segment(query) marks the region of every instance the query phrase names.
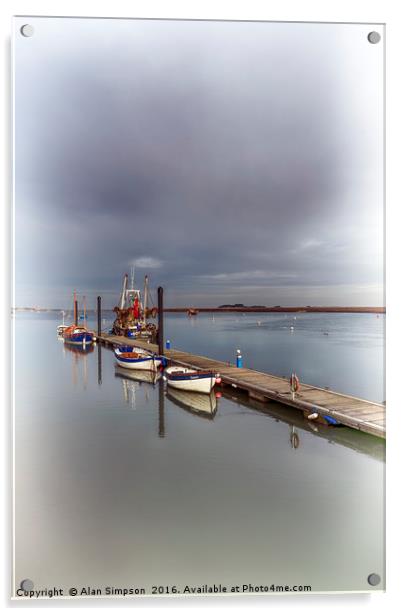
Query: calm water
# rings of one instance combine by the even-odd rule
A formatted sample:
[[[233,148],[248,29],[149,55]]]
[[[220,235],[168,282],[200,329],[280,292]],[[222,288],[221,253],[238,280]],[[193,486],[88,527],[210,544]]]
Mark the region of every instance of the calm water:
[[[22,579],[33,579],[36,588],[98,587],[143,588],[151,594],[152,586],[222,584],[229,585],[310,585],[313,591],[369,590],[366,577],[374,571],[384,577],[384,446],[382,440],[344,428],[328,429],[310,425],[298,414],[277,404],[263,405],[225,394],[219,400],[178,397],[164,391],[162,383],[142,383],[116,370],[112,352],[98,347],[86,354],[73,352],[56,339],[57,317],[46,315],[19,315],[16,319],[16,551],[15,566],[17,587]],[[366,315],[287,315],[208,315],[192,319],[179,315],[166,318],[166,331],[174,346],[233,362],[236,348],[242,349],[245,365],[285,376],[295,369],[301,380],[374,400],[383,400],[383,316]]]

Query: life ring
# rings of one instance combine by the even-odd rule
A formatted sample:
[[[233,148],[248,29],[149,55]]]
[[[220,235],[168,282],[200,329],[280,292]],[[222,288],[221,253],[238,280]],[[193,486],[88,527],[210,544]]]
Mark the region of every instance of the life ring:
[[[294,373],[293,372],[290,378],[290,388],[292,393],[294,393],[298,391],[300,387],[300,382],[296,374]]]

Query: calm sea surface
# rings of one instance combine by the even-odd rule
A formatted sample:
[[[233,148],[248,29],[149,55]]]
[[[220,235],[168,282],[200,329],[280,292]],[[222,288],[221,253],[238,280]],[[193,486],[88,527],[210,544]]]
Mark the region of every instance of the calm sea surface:
[[[36,589],[93,587],[105,593],[105,588],[143,588],[150,595],[153,587],[176,585],[180,592],[187,586],[218,584],[231,586],[310,585],[313,591],[369,590],[367,575],[378,572],[384,584],[384,441],[346,428],[312,426],[298,413],[274,403],[264,405],[251,402],[239,395],[225,394],[220,398],[179,395],[166,390],[162,382],[140,382],[141,375],[117,370],[112,352],[99,346],[85,354],[70,349],[56,338],[57,314],[21,314],[16,317],[15,428],[15,569],[16,589],[23,578],[33,580]],[[384,317],[372,315],[287,314],[207,315],[189,319],[181,314],[166,317],[166,335],[177,348],[233,362],[237,348],[242,350],[244,365],[286,377],[295,370],[302,381],[376,401],[384,401]]]

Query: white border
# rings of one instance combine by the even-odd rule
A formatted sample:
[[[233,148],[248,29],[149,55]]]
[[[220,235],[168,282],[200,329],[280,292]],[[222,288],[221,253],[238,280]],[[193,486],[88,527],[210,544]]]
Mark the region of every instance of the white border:
[[[396,502],[400,483],[398,468],[400,444],[402,407],[399,402],[399,360],[401,317],[399,288],[401,284],[399,247],[400,239],[399,211],[402,205],[399,177],[401,173],[400,152],[402,107],[400,77],[402,52],[400,11],[396,0],[276,0],[202,0],[157,0],[144,3],[137,0],[99,0],[95,3],[88,0],[52,0],[13,1],[7,0],[0,5],[0,22],[3,50],[2,101],[3,143],[0,168],[3,174],[3,206],[1,210],[2,251],[1,288],[3,292],[0,304],[3,346],[0,389],[5,393],[5,402],[2,406],[3,430],[3,457],[4,467],[2,521],[5,550],[1,570],[4,607],[10,608],[9,594],[10,584],[10,470],[10,396],[6,394],[10,389],[10,345],[3,344],[8,339],[11,292],[9,275],[10,261],[10,198],[11,194],[10,163],[11,159],[9,42],[11,29],[11,16],[28,14],[43,15],[215,19],[358,22],[387,23],[387,297],[387,391],[388,413],[387,466],[387,593],[345,595],[320,595],[251,597],[187,599],[136,599],[132,601],[109,600],[106,605],[103,600],[74,601],[62,608],[57,600],[13,603],[12,609],[50,607],[54,609],[85,609],[79,606],[104,608],[127,607],[137,612],[160,608],[167,612],[180,610],[195,611],[208,609],[238,613],[248,610],[261,611],[291,609],[301,613],[343,611],[370,614],[392,611],[399,604],[398,589],[401,579],[399,556],[401,552],[400,529],[402,518]]]

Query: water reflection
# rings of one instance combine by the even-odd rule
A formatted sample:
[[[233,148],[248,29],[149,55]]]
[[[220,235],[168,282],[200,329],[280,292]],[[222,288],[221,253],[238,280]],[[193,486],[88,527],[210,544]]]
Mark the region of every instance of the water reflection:
[[[199,417],[210,419],[214,419],[217,411],[217,400],[214,390],[209,394],[204,394],[179,390],[168,387],[167,390],[166,397],[177,406]]]
[[[89,354],[94,352],[94,348],[92,344],[85,348],[78,346],[69,345],[64,343],[63,346],[63,356],[71,356],[72,362],[72,382],[75,388],[81,380],[81,382],[85,391],[88,385],[88,361],[87,357]]]
[[[301,432],[309,432],[315,434],[316,436],[327,440],[329,444],[335,443],[361,453],[365,454],[374,459],[381,461],[385,461],[385,442],[381,439],[344,426],[327,426],[317,423],[313,423],[304,418],[303,414],[296,411],[284,405],[277,403],[264,403],[250,398],[245,394],[237,391],[235,395],[229,390],[222,389],[222,393],[223,397],[243,406],[267,415],[282,423],[287,423],[289,426],[289,444],[293,450],[300,449],[302,444]]]
[[[71,353],[75,355],[81,356],[85,356],[90,354],[94,352],[94,345],[89,345],[84,348],[84,347],[77,345],[69,345],[68,343],[64,343],[63,348],[66,352]],[[59,336],[58,339],[60,340]]]
[[[115,375],[116,377],[136,382],[140,384],[145,383],[155,385],[160,378],[161,374],[157,371],[152,371],[140,370],[128,369],[115,366]]]
[[[97,347],[95,354],[75,352],[57,343],[53,321],[42,325],[19,322],[18,347],[16,438],[16,579],[31,578],[37,588],[56,585],[68,589],[78,584],[129,586],[135,578],[136,584],[173,583],[226,582],[236,584],[241,578],[265,584],[267,579],[312,584],[315,590],[364,588],[369,571],[383,572],[383,463],[383,441],[351,430],[310,424],[301,413],[275,403],[258,403],[238,390],[224,389],[216,407],[216,397],[198,399],[166,389],[166,384],[156,375],[116,368],[112,351]],[[341,534],[327,531],[339,527],[339,512],[344,512]],[[74,366],[78,387],[71,386],[71,371]],[[81,385],[87,379],[86,392]]]
[[[299,448],[300,444],[300,437],[294,425],[290,425],[290,436],[289,440],[290,442],[291,448],[295,450]]]
[[[309,421],[296,411],[278,403],[264,403],[251,399],[247,395],[240,392],[232,393],[231,389],[223,389],[219,395],[249,409],[264,413],[274,418],[278,421],[289,425],[289,435],[288,442],[292,450],[301,449],[302,441],[301,430],[316,434],[320,438],[327,439],[328,443],[336,443],[367,455],[381,461],[385,461],[385,443],[380,439],[346,427],[330,427]],[[164,385],[160,372],[127,369],[115,366],[115,377],[121,379],[124,399],[132,409],[136,410],[136,394],[138,387],[142,386],[154,388],[158,382],[158,435],[162,438],[166,435],[165,422],[165,397],[176,406],[198,417],[211,420],[215,418],[218,409],[217,396],[213,390],[210,395],[178,390]],[[88,385],[88,371],[87,356],[95,351],[93,346],[86,349],[79,347],[73,347],[63,344],[63,354],[72,356],[72,381],[75,388],[81,379],[84,390]],[[97,349],[98,386],[102,386],[102,345],[98,344]],[[145,389],[145,399],[148,400],[148,394]]]
[[[161,378],[159,382],[158,397],[158,402],[159,420],[158,435],[161,439],[165,437],[165,404],[164,387],[164,383]]]
[[[100,344],[98,344],[98,385],[101,386],[102,384],[102,345]]]

